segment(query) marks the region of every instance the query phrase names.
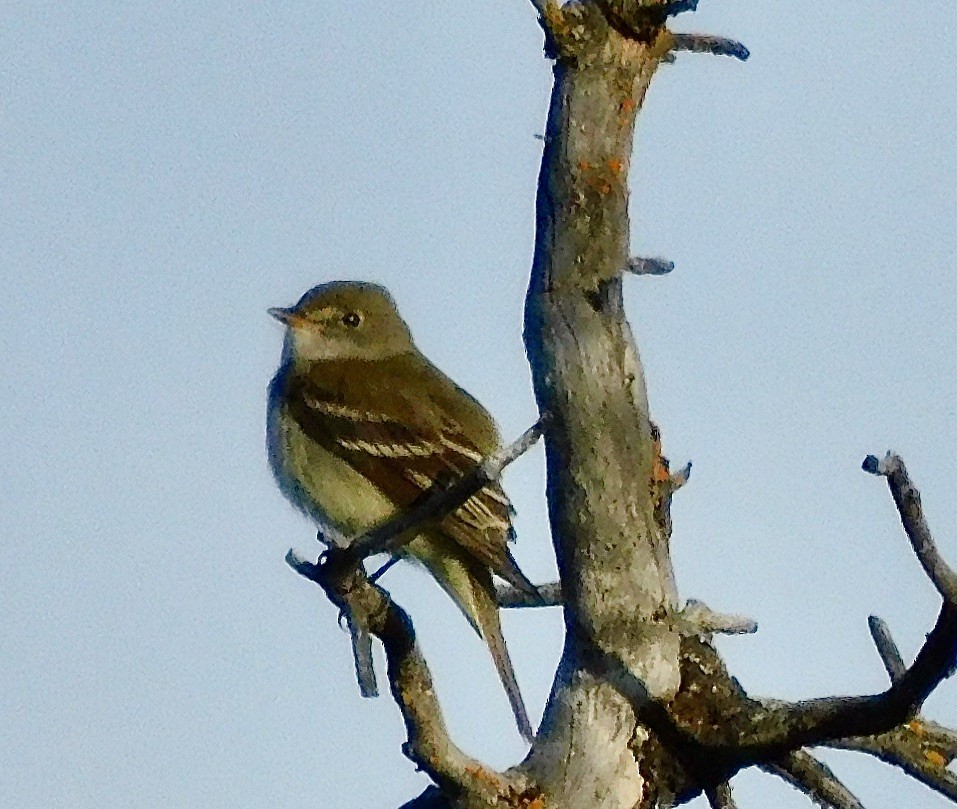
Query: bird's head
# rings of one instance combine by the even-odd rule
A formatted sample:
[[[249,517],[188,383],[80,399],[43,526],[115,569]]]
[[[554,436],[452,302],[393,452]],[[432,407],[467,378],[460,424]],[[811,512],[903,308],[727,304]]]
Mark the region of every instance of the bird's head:
[[[307,291],[293,308],[269,308],[268,313],[287,326],[286,352],[293,361],[376,360],[414,350],[411,333],[401,317],[389,292],[380,285],[362,282],[338,281],[319,285]]]

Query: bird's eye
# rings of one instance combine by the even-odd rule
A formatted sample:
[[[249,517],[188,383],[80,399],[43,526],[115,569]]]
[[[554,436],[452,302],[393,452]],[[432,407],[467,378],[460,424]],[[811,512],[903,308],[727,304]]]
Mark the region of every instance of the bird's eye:
[[[359,326],[361,321],[361,316],[355,312],[350,312],[341,317],[341,322],[345,325],[351,328],[355,328]]]

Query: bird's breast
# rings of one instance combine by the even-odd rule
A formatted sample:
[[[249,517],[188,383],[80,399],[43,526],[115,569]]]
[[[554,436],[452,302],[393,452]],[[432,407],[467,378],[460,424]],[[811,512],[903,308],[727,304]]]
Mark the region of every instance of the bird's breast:
[[[298,424],[280,404],[270,408],[268,436],[270,463],[280,489],[293,504],[321,525],[330,525],[346,535],[352,535],[365,530],[391,516],[395,510],[393,503],[367,478],[342,459],[324,448],[304,433]]]

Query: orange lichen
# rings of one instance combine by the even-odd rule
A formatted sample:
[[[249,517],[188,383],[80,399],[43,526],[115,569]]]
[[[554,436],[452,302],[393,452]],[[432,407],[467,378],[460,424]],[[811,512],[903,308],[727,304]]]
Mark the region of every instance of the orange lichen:
[[[654,452],[652,478],[653,481],[658,484],[666,482],[670,480],[670,472],[669,463],[663,452],[660,431],[656,424],[652,424],[653,452]]]
[[[608,162],[609,167],[617,174],[621,172],[623,168],[623,162],[618,158],[611,158]]]
[[[926,735],[926,730],[919,720],[915,719],[907,723],[907,727],[914,733],[919,736],[923,736]]]
[[[536,790],[528,789],[520,793],[516,793],[514,790],[510,791],[508,798],[509,805],[518,809],[546,809],[546,804],[543,796]]]
[[[581,172],[587,172],[591,167],[589,162],[583,160],[579,162],[578,167]]]
[[[947,761],[945,757],[935,750],[928,750],[924,752],[925,758],[933,765],[940,768],[946,767]]]
[[[503,785],[497,773],[481,766],[470,766],[465,768],[465,772],[476,780],[486,785],[492,787],[496,792],[501,792]]]

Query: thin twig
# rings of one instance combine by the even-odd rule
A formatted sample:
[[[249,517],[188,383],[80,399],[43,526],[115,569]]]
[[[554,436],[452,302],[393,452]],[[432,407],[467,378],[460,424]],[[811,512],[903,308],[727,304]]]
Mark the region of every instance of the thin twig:
[[[675,267],[674,262],[660,257],[639,257],[635,256],[629,258],[625,271],[635,275],[662,275],[667,274],[673,271]]]
[[[906,670],[906,665],[885,621],[874,614],[868,617],[868,624],[871,635],[891,682],[896,682],[902,677]]]
[[[720,56],[730,56],[745,62],[750,56],[750,50],[740,42],[724,37],[693,33],[673,33],[674,43],[673,51],[681,51],[697,53],[707,53]]]
[[[830,809],[865,809],[857,797],[836,777],[829,767],[805,751],[797,751],[780,760],[761,766],[764,770],[780,777],[805,794],[820,806]]]
[[[535,444],[542,435],[542,428],[540,420],[526,430],[518,439],[489,457],[451,485],[429,496],[419,505],[398,513],[388,520],[349,542],[345,553],[355,561],[382,552],[394,553],[414,537],[413,530],[427,522],[443,518],[491,483],[497,481],[505,467],[523,454]]]
[[[672,494],[687,484],[690,478],[692,467],[692,462],[688,461],[684,466],[676,472],[671,474],[669,480],[669,489]]]
[[[365,698],[375,698],[379,696],[378,686],[374,666],[371,636],[360,627],[348,611],[345,615],[351,637],[353,656],[357,680],[361,695]]]
[[[758,626],[756,621],[746,616],[716,612],[702,601],[689,599],[684,609],[674,617],[676,628],[684,634],[695,635],[726,634],[730,635],[743,634],[752,634],[757,632]]]
[[[503,608],[534,608],[554,606],[562,605],[561,585],[558,581],[535,586],[541,598],[536,599],[529,593],[510,584],[503,582],[495,582],[496,596],[498,605]]]
[[[920,493],[912,483],[902,459],[889,451],[883,460],[878,460],[873,454],[866,457],[862,465],[863,469],[872,474],[885,477],[896,505],[906,534],[924,570],[943,598],[957,605],[957,573],[943,560],[932,537],[922,509]]]
[[[885,692],[877,695],[850,697],[831,697],[773,706],[766,712],[754,718],[746,742],[721,752],[732,761],[757,763],[777,758],[786,753],[803,747],[830,743],[836,739],[855,736],[869,736],[888,732],[910,718],[952,669],[957,658],[957,608],[945,604],[934,627],[911,667]]]

